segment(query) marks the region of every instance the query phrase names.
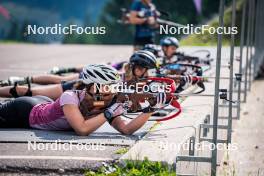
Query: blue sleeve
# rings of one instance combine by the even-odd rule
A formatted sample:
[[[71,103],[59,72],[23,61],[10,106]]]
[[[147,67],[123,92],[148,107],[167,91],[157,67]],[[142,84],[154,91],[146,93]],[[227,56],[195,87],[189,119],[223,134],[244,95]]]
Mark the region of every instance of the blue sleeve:
[[[141,4],[139,3],[142,3],[138,0],[134,0],[130,8],[131,11],[140,11],[140,8]]]

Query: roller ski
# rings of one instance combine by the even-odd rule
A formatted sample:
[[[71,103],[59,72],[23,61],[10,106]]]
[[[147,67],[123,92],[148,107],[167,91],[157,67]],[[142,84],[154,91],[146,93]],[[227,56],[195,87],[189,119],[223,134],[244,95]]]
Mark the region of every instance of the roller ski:
[[[16,84],[21,85],[28,84],[29,81],[30,83],[30,78],[28,77],[19,77],[14,76],[10,77],[6,80],[1,80],[0,83],[0,87],[11,86],[12,86]]]

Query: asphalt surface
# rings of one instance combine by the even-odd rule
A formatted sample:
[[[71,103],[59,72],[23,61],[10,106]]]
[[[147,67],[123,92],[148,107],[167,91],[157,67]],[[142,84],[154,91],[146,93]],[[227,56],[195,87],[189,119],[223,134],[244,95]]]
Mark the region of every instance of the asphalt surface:
[[[0,44],[0,58],[1,62],[0,67],[0,79],[6,79],[10,76],[26,76],[34,74],[42,74],[50,70],[55,66],[68,67],[84,65],[94,63],[103,63],[127,60],[132,52],[132,46],[111,46],[89,45],[55,45],[19,44],[9,44],[11,45]]]
[[[42,151],[38,150],[36,151],[28,150],[27,140],[31,140],[38,139],[40,144],[44,144],[51,141],[40,140],[39,136],[27,137],[31,134],[32,130],[25,132],[22,129],[19,134],[12,131],[0,130],[0,159],[0,172],[7,173],[17,172],[30,173],[34,174],[39,172],[43,173],[43,168],[50,174],[55,174],[66,173],[71,174],[73,170],[80,174],[83,168],[97,168],[97,166],[102,165],[102,161],[111,161],[120,158],[122,154],[117,155],[119,148],[130,147],[141,138],[128,137],[129,140],[122,145],[119,144],[123,139],[108,143],[103,151],[93,150],[62,150],[58,151],[46,150]],[[10,45],[0,45],[0,79],[6,79],[10,76],[26,76],[47,73],[53,66],[60,66],[69,67],[89,64],[92,63],[103,63],[120,61],[128,59],[132,52],[132,47],[128,46],[118,46],[76,45],[35,45],[14,44]],[[95,140],[104,143],[114,136],[108,133],[114,131],[110,128],[106,126],[99,130],[100,138],[88,137],[85,140]],[[187,47],[182,49],[186,53],[190,53],[198,49],[204,49],[204,47]],[[227,64],[229,50],[225,48],[222,64]],[[149,123],[142,128],[142,132],[147,132],[153,123]],[[212,53],[215,58],[216,47],[207,47]],[[181,133],[177,133],[176,137],[179,135],[184,138],[185,134]],[[84,140],[83,138],[74,138],[79,142]],[[58,138],[52,135],[54,140]],[[179,122],[177,126],[182,126]],[[200,115],[195,112],[197,117]],[[85,141],[84,143],[93,143]],[[61,143],[68,143],[66,141]],[[67,139],[73,139],[71,137]],[[41,134],[41,136],[46,134]]]
[[[99,166],[101,166],[103,161],[111,161],[120,157],[118,153],[119,149],[125,148],[135,142],[138,138],[129,136],[127,142],[124,143],[124,136],[113,141],[113,138],[117,136],[116,131],[111,128],[106,124],[103,128],[99,129],[95,135],[84,138],[80,138],[70,132],[63,134],[51,134],[41,131],[23,130],[13,131],[4,129],[0,138],[0,171],[3,175],[22,172],[25,174],[45,173],[50,175],[64,173],[64,174],[83,173],[83,169],[87,168],[91,168],[95,169]],[[132,47],[128,46],[118,46],[76,45],[46,45],[16,44],[4,45],[0,44],[0,79],[6,79],[10,76],[28,76],[32,75],[45,74],[55,66],[68,67],[79,66],[94,63],[105,63],[126,60],[130,55],[132,51]],[[74,139],[83,146],[87,146],[87,143],[91,145],[98,142],[104,145],[102,150],[94,150],[89,148],[80,150],[73,145],[71,150],[60,149],[55,151],[50,150],[28,150],[28,141],[37,141],[40,145],[57,140],[60,139],[62,144],[69,143],[70,140]]]

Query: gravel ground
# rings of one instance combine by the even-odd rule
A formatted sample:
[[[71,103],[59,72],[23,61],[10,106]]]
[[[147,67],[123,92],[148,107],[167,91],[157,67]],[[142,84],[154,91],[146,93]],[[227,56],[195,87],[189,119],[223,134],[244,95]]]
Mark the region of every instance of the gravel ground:
[[[241,176],[245,175],[250,176],[264,176],[264,127],[264,120],[263,122],[264,114],[264,79],[261,80],[258,80],[253,82],[251,91],[248,95],[248,99],[246,104],[243,104],[241,114],[241,119],[234,122],[233,132],[232,139],[232,144],[236,146],[237,150],[226,152],[225,157],[222,162],[222,166],[219,172],[219,175],[236,175]]]

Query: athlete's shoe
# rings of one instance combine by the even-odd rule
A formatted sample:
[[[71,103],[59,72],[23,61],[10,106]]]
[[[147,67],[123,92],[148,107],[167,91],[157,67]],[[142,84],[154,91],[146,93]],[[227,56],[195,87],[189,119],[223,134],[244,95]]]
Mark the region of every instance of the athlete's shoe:
[[[55,74],[56,75],[60,73],[61,68],[57,67],[53,67],[51,71],[50,70],[50,74]]]
[[[9,85],[14,85],[16,83],[20,85],[27,84],[28,82],[28,77],[16,77],[12,76],[14,77],[9,77],[8,81],[9,83]]]
[[[0,87],[10,86],[9,85],[9,84],[8,80],[0,80]]]
[[[61,75],[62,74],[76,72],[76,69],[74,68],[64,68],[60,67],[62,68],[58,67],[53,67],[51,71],[50,70],[50,74]]]

